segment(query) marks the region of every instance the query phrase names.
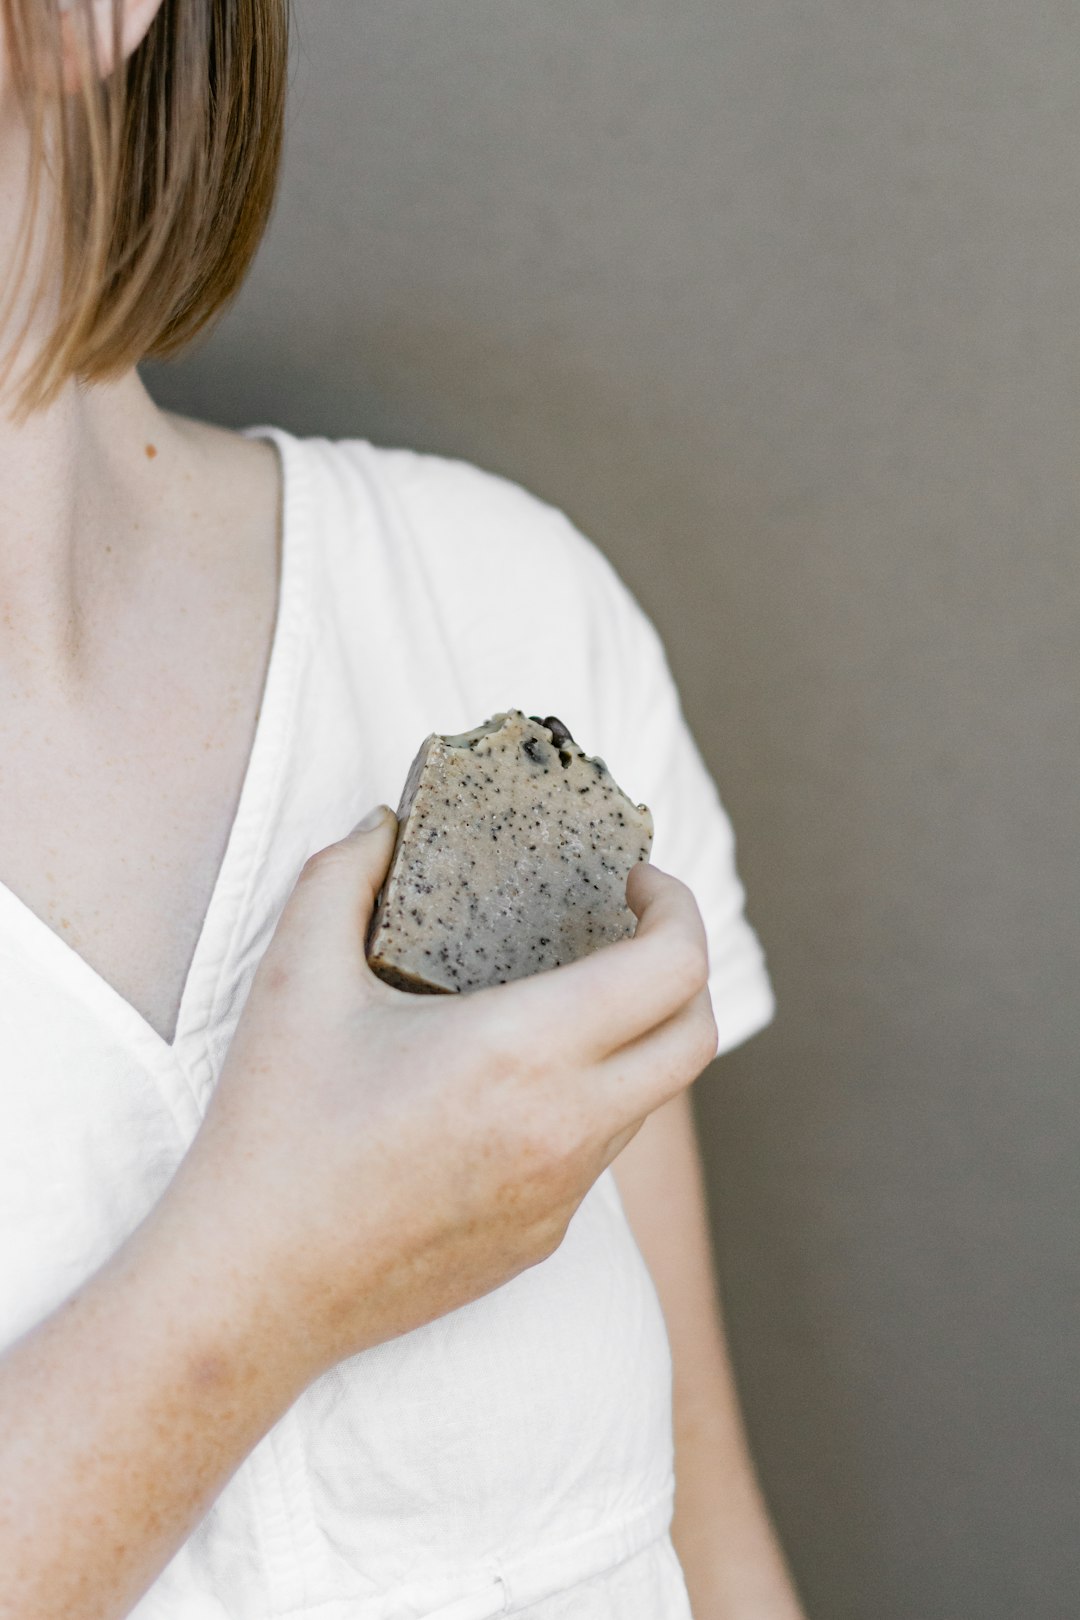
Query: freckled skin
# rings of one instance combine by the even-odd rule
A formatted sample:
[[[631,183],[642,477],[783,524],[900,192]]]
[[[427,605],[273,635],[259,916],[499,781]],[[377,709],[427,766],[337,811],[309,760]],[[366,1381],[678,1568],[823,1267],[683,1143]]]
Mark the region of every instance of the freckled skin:
[[[397,988],[432,994],[474,990],[561,965],[633,934],[636,921],[625,900],[626,878],[633,863],[648,860],[654,828],[650,811],[633,803],[614,781],[602,759],[587,757],[558,717],[537,718],[512,708],[460,737],[429,736],[412,764],[398,812],[401,823],[394,860],[368,942],[372,971]],[[467,865],[477,868],[474,886],[463,874]],[[419,903],[425,895],[437,899],[436,908]]]

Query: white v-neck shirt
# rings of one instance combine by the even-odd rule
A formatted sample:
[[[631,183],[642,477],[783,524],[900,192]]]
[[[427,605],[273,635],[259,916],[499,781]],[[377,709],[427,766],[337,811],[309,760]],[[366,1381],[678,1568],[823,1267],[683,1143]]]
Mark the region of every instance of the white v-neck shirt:
[[[284,464],[283,546],[279,604],[255,738],[227,847],[190,968],[171,1045],[19,898],[0,883],[0,1344],[10,1343],[69,1295],[119,1246],[163,1192],[194,1135],[219,1074],[258,963],[306,857],[343,836],[376,801],[397,804],[411,758],[429,732],[461,733],[507,707],[558,716],[656,821],[652,860],[690,885],[706,922],[719,1052],[734,1046],[770,1021],[774,1001],[760,946],[744,915],[730,823],[686,724],[658,633],[602,554],[561,512],[510,481],[461,461],[352,440],[303,439],[263,425],[246,431],[275,441]],[[338,1365],[310,1387],[251,1454],[135,1611],[139,1620],[479,1620],[512,1613],[542,1620],[689,1620],[685,1586],[668,1534],[673,1498],[670,1356],[659,1303],[608,1169],[585,1197],[556,1253],[477,1301]]]

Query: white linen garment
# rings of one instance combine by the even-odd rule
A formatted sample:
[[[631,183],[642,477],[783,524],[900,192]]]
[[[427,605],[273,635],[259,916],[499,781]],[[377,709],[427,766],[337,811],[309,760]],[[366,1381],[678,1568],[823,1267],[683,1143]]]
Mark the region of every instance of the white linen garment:
[[[691,885],[707,924],[719,1050],[731,1048],[770,1020],[773,994],[734,866],[732,829],[692,739],[656,631],[601,553],[561,512],[507,480],[455,459],[250,427],[277,445],[284,471],[282,581],[266,685],[237,812],[182,998],[175,1040],[169,1045],[41,919],[0,884],[0,1343],[9,1343],[59,1303],[123,1241],[161,1194],[191,1141],[219,1074],[257,965],[307,855],[343,836],[376,801],[396,806],[410,761],[428,732],[461,733],[506,707],[559,716],[588,752],[603,756],[620,785],[655,813],[654,861]],[[556,1254],[479,1300],[338,1365],[309,1388],[242,1465],[201,1524],[134,1611],[140,1620],[479,1620],[511,1614],[545,1620],[689,1620],[686,1590],[668,1535],[673,1496],[670,1360],[662,1313],[609,1169],[586,1196]]]

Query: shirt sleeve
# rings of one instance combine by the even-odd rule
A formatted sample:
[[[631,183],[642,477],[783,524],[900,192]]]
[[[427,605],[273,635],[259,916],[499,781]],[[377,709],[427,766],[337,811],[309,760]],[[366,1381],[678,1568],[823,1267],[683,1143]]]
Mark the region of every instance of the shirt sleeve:
[[[582,578],[589,639],[590,682],[603,723],[607,763],[616,780],[638,802],[647,803],[655,818],[651,862],[684,881],[696,897],[706,929],[709,957],[709,988],[718,1031],[717,1055],[730,1050],[767,1025],[775,1013],[775,999],[760,943],[745,914],[746,896],[736,868],[734,832],[714,782],[687,723],[662,640],[656,628],[603,553],[560,514]]]

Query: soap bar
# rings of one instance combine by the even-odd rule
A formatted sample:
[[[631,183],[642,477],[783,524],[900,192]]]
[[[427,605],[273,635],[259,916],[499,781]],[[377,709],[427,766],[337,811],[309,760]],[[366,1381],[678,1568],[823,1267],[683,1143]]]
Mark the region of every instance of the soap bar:
[[[561,721],[509,709],[465,734],[427,736],[412,764],[398,809],[399,827],[393,858],[368,932],[367,951],[370,968],[393,987],[421,993],[456,993],[502,983],[566,963],[634,933],[637,919],[625,902],[626,879],[631,866],[650,857],[653,819],[647,805],[635,805],[614,781],[603,759],[587,756]]]

